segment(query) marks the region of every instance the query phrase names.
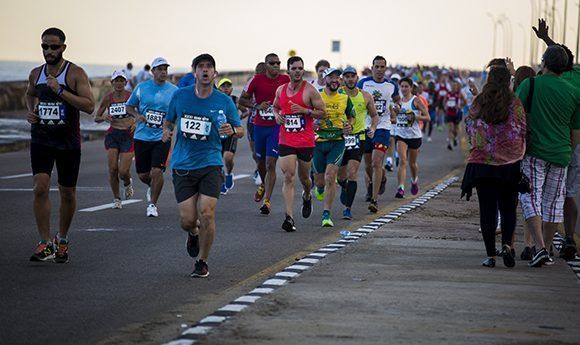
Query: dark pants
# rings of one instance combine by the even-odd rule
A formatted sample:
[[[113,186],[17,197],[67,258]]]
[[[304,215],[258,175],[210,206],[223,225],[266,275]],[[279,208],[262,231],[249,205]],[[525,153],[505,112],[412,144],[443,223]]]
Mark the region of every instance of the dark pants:
[[[485,245],[487,256],[496,256],[495,237],[495,233],[497,226],[497,218],[498,210],[501,217],[502,245],[506,244],[512,247],[513,234],[515,230],[517,217],[516,213],[518,202],[518,193],[515,186],[496,179],[478,180],[476,187],[479,202],[480,216],[480,224],[483,238]]]

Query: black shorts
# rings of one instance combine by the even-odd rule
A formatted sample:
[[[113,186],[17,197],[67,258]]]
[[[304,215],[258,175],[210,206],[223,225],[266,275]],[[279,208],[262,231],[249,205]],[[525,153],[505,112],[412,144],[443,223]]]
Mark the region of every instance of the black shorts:
[[[224,152],[231,152],[235,154],[237,149],[237,147],[238,139],[231,136],[229,136],[225,139],[221,139],[222,147],[222,156]]]
[[[52,170],[56,162],[56,166],[58,177],[58,184],[64,187],[75,187],[77,183],[79,173],[81,157],[81,152],[80,148],[71,150],[62,150],[36,143],[30,143],[30,149],[31,163],[33,174],[45,173],[51,176]]]
[[[374,148],[374,144],[372,138],[369,138],[368,135],[368,130],[365,130],[365,137],[364,144],[362,145],[364,154],[372,154],[372,152]]]
[[[199,193],[210,197],[219,198],[222,181],[222,171],[220,166],[211,166],[193,170],[185,170],[173,169],[173,180],[175,195],[178,203],[180,203]]]
[[[134,141],[135,153],[135,167],[138,174],[150,172],[152,168],[159,168],[165,171],[168,156],[171,145],[171,142],[153,141],[152,142],[135,139]]]
[[[459,115],[453,116],[446,115],[444,120],[446,124],[449,123],[460,124],[462,119],[463,118]]]
[[[397,136],[395,136],[395,140],[396,142],[401,141],[407,144],[408,148],[411,149],[416,150],[420,148],[422,144],[422,138],[418,138],[408,139]]]
[[[134,151],[133,138],[133,133],[129,130],[125,130],[110,128],[107,132],[104,141],[105,146],[106,150],[113,149],[117,149],[121,153],[126,153]]]
[[[350,160],[354,160],[360,162],[361,162],[364,153],[366,141],[368,140],[361,140],[360,143],[360,147],[358,148],[349,149],[345,149],[344,154],[342,161],[341,166],[346,166]]]
[[[305,162],[309,162],[312,160],[314,148],[297,148],[285,145],[280,144],[278,148],[280,158],[286,156],[291,155],[296,155],[298,159]]]

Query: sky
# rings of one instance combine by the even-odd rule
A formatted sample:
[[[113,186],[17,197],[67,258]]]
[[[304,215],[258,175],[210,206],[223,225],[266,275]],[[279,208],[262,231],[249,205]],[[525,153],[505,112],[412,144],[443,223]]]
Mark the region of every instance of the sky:
[[[335,65],[369,66],[374,55],[384,55],[390,64],[427,64],[476,69],[482,68],[492,57],[494,24],[491,16],[496,20],[502,15],[508,18],[512,28],[511,56],[517,65],[530,64],[530,45],[533,4],[546,4],[547,0],[333,0],[301,0],[285,1],[263,0],[216,0],[212,1],[184,0],[153,1],[149,0],[59,0],[43,1],[21,0],[2,0],[0,15],[0,60],[41,61],[40,35],[44,29],[53,26],[61,28],[67,36],[65,58],[79,64],[119,65],[131,61],[138,69],[158,56],[163,56],[175,67],[187,68],[196,55],[207,52],[215,56],[218,71],[250,70],[270,52],[276,52],[284,62],[290,50],[295,50],[305,61],[307,69],[313,69],[317,60],[325,58]],[[575,53],[578,10],[578,0],[569,0],[566,42]],[[556,40],[560,42],[565,0],[556,0]],[[497,25],[496,56],[508,56],[510,49],[505,50],[503,26]],[[341,53],[331,53],[331,40],[341,40]]]

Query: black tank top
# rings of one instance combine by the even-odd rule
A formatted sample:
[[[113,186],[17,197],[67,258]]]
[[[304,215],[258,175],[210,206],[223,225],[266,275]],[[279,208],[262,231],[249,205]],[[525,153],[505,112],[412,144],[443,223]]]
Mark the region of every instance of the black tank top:
[[[48,146],[60,149],[80,149],[81,144],[80,135],[80,111],[55,93],[47,85],[46,63],[42,68],[35,85],[36,93],[39,100],[37,113],[40,117],[39,122],[31,126],[31,142]],[[63,89],[76,95],[76,94],[67,84],[66,79],[71,63],[67,61],[63,70],[56,78]]]

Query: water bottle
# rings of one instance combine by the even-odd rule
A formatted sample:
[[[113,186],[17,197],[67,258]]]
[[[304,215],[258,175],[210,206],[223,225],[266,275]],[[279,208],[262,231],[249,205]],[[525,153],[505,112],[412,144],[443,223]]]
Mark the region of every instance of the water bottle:
[[[349,236],[350,236],[350,231],[346,230],[341,230],[340,232],[341,238],[345,238]]]
[[[223,124],[227,123],[227,119],[223,111],[224,110],[219,110],[218,113],[218,130]],[[221,140],[222,139],[224,139],[228,138],[228,135],[220,135]]]

